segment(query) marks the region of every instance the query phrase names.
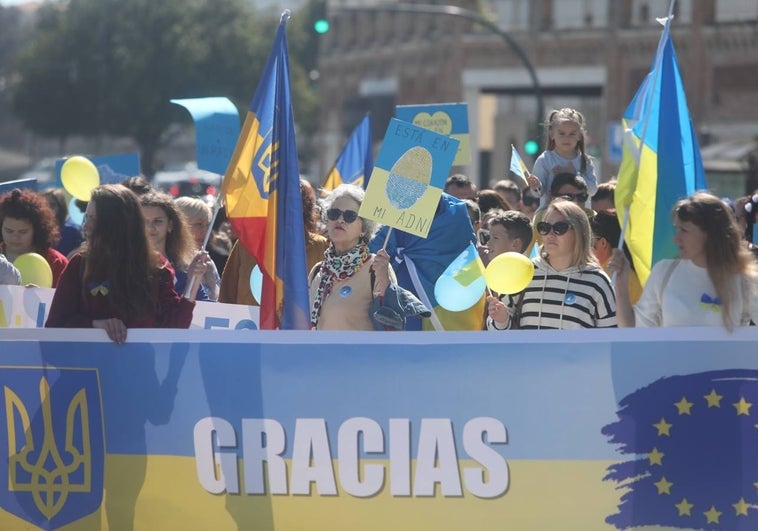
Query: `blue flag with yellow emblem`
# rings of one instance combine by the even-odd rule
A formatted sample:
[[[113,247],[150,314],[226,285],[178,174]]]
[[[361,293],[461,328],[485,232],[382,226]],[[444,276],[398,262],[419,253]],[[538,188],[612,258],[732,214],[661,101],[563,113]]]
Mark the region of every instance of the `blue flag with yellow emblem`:
[[[262,329],[309,329],[309,301],[307,287],[307,270],[305,252],[305,235],[290,85],[287,46],[285,30],[290,11],[284,11],[272,49],[252,101],[223,182],[223,191],[228,217],[245,249],[254,257],[263,274],[261,297],[260,325]]]

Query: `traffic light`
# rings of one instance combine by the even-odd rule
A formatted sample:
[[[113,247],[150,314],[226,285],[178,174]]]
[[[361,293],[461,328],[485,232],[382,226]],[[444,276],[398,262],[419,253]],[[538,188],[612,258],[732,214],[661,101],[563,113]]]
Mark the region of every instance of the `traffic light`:
[[[328,32],[330,28],[330,23],[328,18],[327,3],[325,0],[312,0],[308,6],[308,18],[313,21],[312,27],[314,32],[318,35],[322,35]]]
[[[330,27],[329,21],[324,18],[319,18],[314,22],[313,27],[315,32],[319,34],[324,34],[328,32]]]
[[[528,156],[533,156],[537,154],[539,150],[539,145],[537,141],[533,139],[528,139],[524,144],[524,151]]]

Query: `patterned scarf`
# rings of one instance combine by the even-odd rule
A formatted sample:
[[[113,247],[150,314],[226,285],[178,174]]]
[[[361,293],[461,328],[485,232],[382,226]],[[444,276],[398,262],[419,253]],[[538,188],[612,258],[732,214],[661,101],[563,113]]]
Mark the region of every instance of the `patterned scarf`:
[[[324,259],[319,270],[320,276],[320,282],[315,297],[311,314],[311,325],[315,328],[318,322],[323,301],[327,299],[336,280],[343,280],[350,277],[358,271],[369,258],[370,255],[367,243],[361,242],[344,254],[337,255],[333,246],[331,246],[324,252]]]

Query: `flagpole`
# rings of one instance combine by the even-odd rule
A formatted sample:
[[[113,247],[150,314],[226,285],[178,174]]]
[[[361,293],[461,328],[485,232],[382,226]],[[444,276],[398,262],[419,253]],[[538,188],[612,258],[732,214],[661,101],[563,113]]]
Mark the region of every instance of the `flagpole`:
[[[640,138],[639,147],[635,152],[635,163],[637,178],[639,180],[640,162],[646,136],[652,107],[649,103],[646,106],[642,129]],[[619,251],[623,249],[625,235],[630,215],[630,211],[631,201],[625,206],[618,246]],[[674,7],[676,0],[670,0],[669,10],[665,21],[663,33],[670,32],[670,24],[673,17]],[[662,60],[662,53],[657,53],[654,71],[655,72],[652,85],[653,91],[657,85],[658,77],[660,73],[660,63]],[[614,285],[617,277],[617,272],[613,271],[611,280]],[[652,98],[652,93],[647,95]]]

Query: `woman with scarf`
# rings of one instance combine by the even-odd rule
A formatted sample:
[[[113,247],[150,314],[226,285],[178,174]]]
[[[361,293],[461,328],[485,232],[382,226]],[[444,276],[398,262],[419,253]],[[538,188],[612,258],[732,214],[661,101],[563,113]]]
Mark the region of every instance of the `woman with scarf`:
[[[543,240],[539,256],[533,260],[535,271],[534,277],[522,293],[488,298],[487,330],[524,329],[559,329],[604,328],[616,326],[616,306],[615,295],[609,278],[596,261],[591,249],[592,238],[589,220],[583,209],[572,201],[558,200],[548,204],[544,219],[535,225]]]
[[[324,260],[313,268],[310,275],[311,325],[316,330],[375,330],[368,311],[374,295],[382,296],[391,282],[396,282],[395,276],[390,267],[388,254],[383,249],[374,254],[369,251],[368,242],[376,231],[377,223],[357,216],[364,197],[364,191],[359,186],[344,184],[339,186],[324,200],[322,211],[325,215],[326,229],[330,245],[324,254]]]

